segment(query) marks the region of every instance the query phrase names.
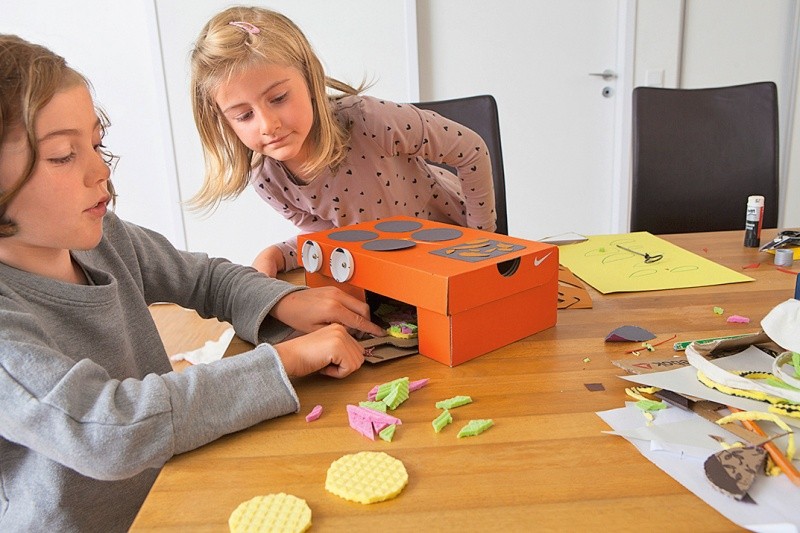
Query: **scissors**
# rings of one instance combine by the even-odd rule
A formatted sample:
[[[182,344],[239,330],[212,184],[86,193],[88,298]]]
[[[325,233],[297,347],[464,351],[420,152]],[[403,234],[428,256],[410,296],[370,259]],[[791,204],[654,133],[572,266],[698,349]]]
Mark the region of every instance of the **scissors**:
[[[663,258],[663,254],[651,255],[647,253],[643,253],[635,251],[617,244],[617,247],[624,250],[644,257],[644,263],[653,263],[658,261]]]
[[[764,251],[791,245],[800,246],[800,231],[784,230],[779,233],[772,241],[762,246],[759,250]]]

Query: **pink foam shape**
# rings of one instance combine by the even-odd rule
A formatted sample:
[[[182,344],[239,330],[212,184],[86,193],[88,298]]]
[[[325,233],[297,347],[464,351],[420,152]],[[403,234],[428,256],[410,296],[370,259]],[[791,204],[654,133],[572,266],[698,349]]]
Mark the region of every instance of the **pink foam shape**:
[[[732,315],[727,318],[727,322],[730,323],[745,323],[745,324],[750,322],[750,319],[746,317],[738,315]]]
[[[316,421],[321,415],[323,409],[321,405],[316,405],[305,417],[306,422]]]
[[[409,392],[412,392],[420,389],[427,385],[429,381],[429,378],[425,378],[419,380],[413,381],[409,383]]]
[[[377,385],[371,389],[368,394],[368,400],[373,401],[375,401],[379,387],[379,385]]]
[[[374,432],[372,422],[357,411],[350,410],[351,405],[348,405],[348,419],[350,427],[357,431],[369,439],[374,440]]]
[[[400,419],[384,413],[363,407],[354,405],[347,405],[346,408],[348,413],[348,417],[354,416],[368,420],[370,423],[379,424],[383,423],[388,425],[391,424],[401,425],[402,423]]]

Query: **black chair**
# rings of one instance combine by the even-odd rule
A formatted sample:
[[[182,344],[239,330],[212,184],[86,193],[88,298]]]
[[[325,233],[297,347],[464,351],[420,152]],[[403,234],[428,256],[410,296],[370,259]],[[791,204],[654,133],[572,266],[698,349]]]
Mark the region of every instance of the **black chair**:
[[[440,101],[416,103],[416,107],[433,111],[438,114],[463,125],[479,134],[487,145],[492,166],[495,200],[495,208],[497,219],[497,233],[507,235],[508,231],[504,174],[497,105],[493,95],[481,95]]]
[[[778,114],[776,85],[770,81],[726,87],[695,89],[671,89],[638,87],[633,90],[633,142],[631,216],[630,231],[647,231],[657,234],[744,229],[747,198],[751,195],[762,195],[765,199],[763,227],[777,227],[779,199],[778,170]]]

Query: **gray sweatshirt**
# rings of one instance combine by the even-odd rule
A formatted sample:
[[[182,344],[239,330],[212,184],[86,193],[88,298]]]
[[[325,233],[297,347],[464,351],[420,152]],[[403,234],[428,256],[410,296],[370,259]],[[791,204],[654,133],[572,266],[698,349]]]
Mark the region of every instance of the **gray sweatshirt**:
[[[291,330],[266,314],[283,295],[300,288],[262,275],[249,268],[199,254],[177,251],[164,237],[107,214],[103,239],[94,250],[72,253],[92,281],[90,286],[69,284],[24,272],[0,263],[0,531],[127,531],[162,465],[172,457],[259,422],[299,410],[299,401],[273,347],[262,343],[252,351],[211,364],[193,366],[181,373],[173,372],[147,305],[154,302],[172,302],[231,323],[239,336],[253,343],[281,341]]]

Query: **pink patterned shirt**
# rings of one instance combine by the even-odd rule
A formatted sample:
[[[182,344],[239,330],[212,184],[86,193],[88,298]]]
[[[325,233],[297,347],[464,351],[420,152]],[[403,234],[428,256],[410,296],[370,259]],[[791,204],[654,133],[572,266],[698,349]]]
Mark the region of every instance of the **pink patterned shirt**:
[[[403,215],[492,231],[496,230],[496,219],[491,164],[485,142],[474,132],[433,112],[419,109],[409,104],[399,104],[366,96],[347,96],[333,103],[337,119],[350,125],[351,135],[348,155],[335,173],[325,171],[308,184],[299,183],[280,162],[267,158],[261,168],[253,172],[251,182],[260,197],[305,233],[319,231],[392,216]],[[298,267],[296,237],[277,245],[283,253],[287,270]],[[457,175],[427,162],[445,163],[457,170]]]

